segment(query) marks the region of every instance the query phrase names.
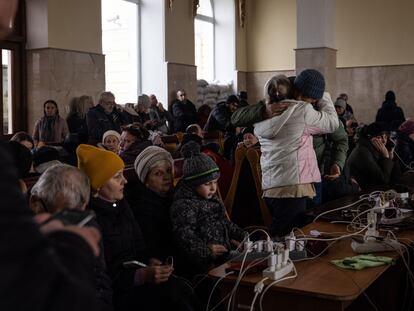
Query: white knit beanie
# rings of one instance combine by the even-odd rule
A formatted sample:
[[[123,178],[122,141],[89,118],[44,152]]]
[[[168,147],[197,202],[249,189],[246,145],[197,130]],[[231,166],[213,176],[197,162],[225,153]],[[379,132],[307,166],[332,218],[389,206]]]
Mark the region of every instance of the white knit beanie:
[[[108,136],[115,136],[119,141],[121,137],[119,133],[113,130],[109,130],[107,131],[103,134],[102,143],[103,145],[105,140]]]

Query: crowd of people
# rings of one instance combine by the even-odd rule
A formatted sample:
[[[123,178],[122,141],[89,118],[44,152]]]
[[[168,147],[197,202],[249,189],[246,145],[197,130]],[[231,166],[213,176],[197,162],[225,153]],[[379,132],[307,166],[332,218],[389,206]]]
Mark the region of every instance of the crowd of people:
[[[3,156],[0,186],[4,204],[11,209],[2,229],[6,230],[12,225],[22,228],[15,241],[26,239],[23,247],[3,241],[2,252],[14,260],[3,281],[10,282],[15,275],[29,280],[28,287],[50,269],[47,280],[57,293],[49,303],[52,292],[35,292],[39,309],[48,309],[78,310],[204,310],[207,299],[220,300],[215,294],[210,298],[211,281],[203,278],[208,270],[228,260],[230,251],[236,249],[248,233],[228,218],[223,202],[231,181],[236,148],[254,148],[261,153],[262,190],[264,199],[272,217],[271,235],[279,237],[304,224],[303,214],[308,209],[344,195],[396,183],[403,172],[411,170],[414,157],[414,121],[405,119],[395,100],[395,94],[389,90],[374,123],[367,125],[359,124],[345,94],[340,94],[334,103],[326,91],[324,76],[316,70],[306,69],[296,77],[274,76],[265,84],[263,100],[255,105],[246,105],[246,98],[232,95],[211,110],[203,125],[195,107],[181,89],[168,112],[158,101],[156,95],[140,95],[136,104],[117,105],[113,92],[103,92],[96,106],[87,95],[72,100],[67,118],[60,117],[57,103],[51,99],[44,103],[44,115],[36,122],[33,135],[21,131],[0,147]],[[67,224],[53,218],[64,210],[94,213],[95,217],[82,227]],[[16,260],[16,256],[35,253],[33,265],[42,260],[49,265],[26,274],[17,269],[24,259]],[[164,149],[163,136],[182,131],[183,136],[174,152]],[[39,176],[35,185],[27,190],[25,201],[21,179],[29,176]],[[205,140],[205,134],[220,132],[224,140],[223,146]],[[175,185],[174,158],[183,158],[182,175]],[[125,167],[132,167],[136,177],[128,181],[124,175]],[[26,303],[13,298],[0,302],[0,306]],[[60,291],[71,293],[77,297],[69,302]]]
[[[221,299],[206,276],[208,270],[228,260],[230,251],[236,249],[245,238],[247,232],[228,218],[219,190],[221,181],[232,177],[231,169],[236,148],[253,148],[262,154],[261,163],[263,196],[273,217],[271,234],[281,236],[300,224],[303,211],[330,199],[352,192],[380,187],[396,182],[403,171],[412,171],[414,156],[414,120],[406,119],[392,91],[388,91],[374,123],[366,126],[359,124],[345,94],[341,94],[334,103],[325,91],[325,79],[317,70],[308,69],[293,77],[275,76],[265,84],[263,101],[256,105],[247,106],[247,94],[233,95],[210,111],[207,107],[200,107],[198,112],[183,90],[179,90],[169,113],[154,95],[140,95],[136,104],[116,105],[114,93],[102,92],[97,106],[88,95],[73,99],[66,119],[60,116],[57,102],[50,98],[43,105],[43,116],[36,122],[33,135],[23,132],[16,133],[8,142],[0,142],[0,310],[205,310],[207,301],[219,307]],[[181,178],[175,186],[173,154],[163,148],[162,135],[177,132],[185,133],[175,155],[184,158]],[[9,34],[18,1],[0,1],[0,38]],[[214,131],[223,132],[224,147],[204,140],[204,133]],[[132,165],[136,178],[128,181],[123,174],[127,165]],[[38,180],[28,190],[24,178],[34,175]]]

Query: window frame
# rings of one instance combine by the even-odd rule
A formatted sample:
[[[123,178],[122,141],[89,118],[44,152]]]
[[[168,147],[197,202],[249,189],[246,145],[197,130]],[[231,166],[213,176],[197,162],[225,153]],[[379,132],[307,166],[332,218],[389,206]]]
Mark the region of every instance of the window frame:
[[[212,17],[201,14],[197,14],[195,17],[195,21],[196,20],[207,22],[212,24],[213,28],[213,76],[213,80],[217,79],[216,78],[216,29],[216,23],[214,5],[214,1],[210,0],[210,3],[212,11]]]
[[[27,73],[26,69],[27,65],[26,54],[26,12],[25,1],[19,1],[19,6],[15,17],[13,30],[11,34],[3,40],[0,40],[0,49],[10,50],[12,54],[10,65],[12,70],[11,73],[11,90],[9,90],[12,99],[11,114],[12,129],[11,134],[3,133],[4,118],[3,117],[3,97],[0,98],[0,122],[1,126],[0,139],[6,140],[10,139],[13,134],[19,131],[27,131]],[[3,86],[0,82],[0,92],[3,93]],[[0,61],[2,61],[2,56],[0,53]]]
[[[137,33],[137,56],[136,54],[137,60],[137,78],[136,76],[137,82],[136,88],[137,90],[137,94],[141,94],[142,92],[142,57],[141,46],[142,48],[141,39],[141,11],[142,1],[140,0],[121,0],[119,1],[128,2],[136,5],[137,11],[136,9],[137,21],[136,25]],[[103,33],[101,29],[101,37]],[[105,82],[105,89],[106,87],[106,80]],[[101,9],[101,15],[102,13],[102,7]],[[101,6],[102,4],[102,0],[101,1]]]
[[[142,92],[142,77],[141,66],[142,62],[141,43],[141,0],[122,0],[124,1],[133,3],[137,5],[137,37],[138,35],[137,42],[137,94],[141,94]]]

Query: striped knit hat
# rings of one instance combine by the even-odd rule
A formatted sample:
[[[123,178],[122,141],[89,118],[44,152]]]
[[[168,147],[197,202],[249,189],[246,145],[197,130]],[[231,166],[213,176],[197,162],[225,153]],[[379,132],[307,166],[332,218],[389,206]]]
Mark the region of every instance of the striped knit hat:
[[[169,161],[173,167],[173,161],[172,157],[170,153],[164,149],[157,146],[149,146],[143,150],[137,157],[134,163],[134,167],[138,177],[140,181],[144,184],[147,176],[151,168],[156,162],[164,160]]]
[[[220,177],[220,171],[213,159],[203,153],[200,152],[200,145],[193,141],[191,141],[186,144],[182,146],[181,152],[185,158],[183,166],[183,178],[186,183],[191,186],[195,187],[211,181]]]

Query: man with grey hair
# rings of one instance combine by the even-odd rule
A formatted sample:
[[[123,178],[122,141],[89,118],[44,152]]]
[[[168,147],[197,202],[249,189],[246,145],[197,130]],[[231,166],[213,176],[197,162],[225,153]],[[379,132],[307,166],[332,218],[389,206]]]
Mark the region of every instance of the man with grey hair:
[[[63,209],[72,209],[85,210],[89,201],[90,191],[89,179],[82,171],[75,167],[64,164],[58,164],[49,168],[41,175],[39,179],[33,187],[31,191],[30,204],[31,208],[36,214],[41,212],[54,213]]]
[[[37,182],[32,188],[30,200],[30,207],[36,214],[45,212],[48,213],[54,213],[64,209],[70,209],[85,210],[89,202],[90,194],[90,185],[89,180],[84,172],[73,166],[63,164],[59,164],[49,168],[42,174]],[[96,259],[94,269],[95,279],[96,295],[101,304],[102,308],[107,307],[111,310],[112,300],[112,291],[110,278],[106,273],[106,265],[103,257],[102,242],[99,246],[101,250],[100,257]],[[100,229],[95,220],[91,220],[88,224],[88,226]]]
[[[120,127],[124,124],[122,116],[120,112],[116,109],[116,105],[115,98],[114,94],[110,92],[103,92],[100,97],[98,105],[90,109],[87,114],[87,123],[89,134],[89,143],[95,144],[101,141],[104,133],[109,130],[114,130],[120,133],[121,131]]]

